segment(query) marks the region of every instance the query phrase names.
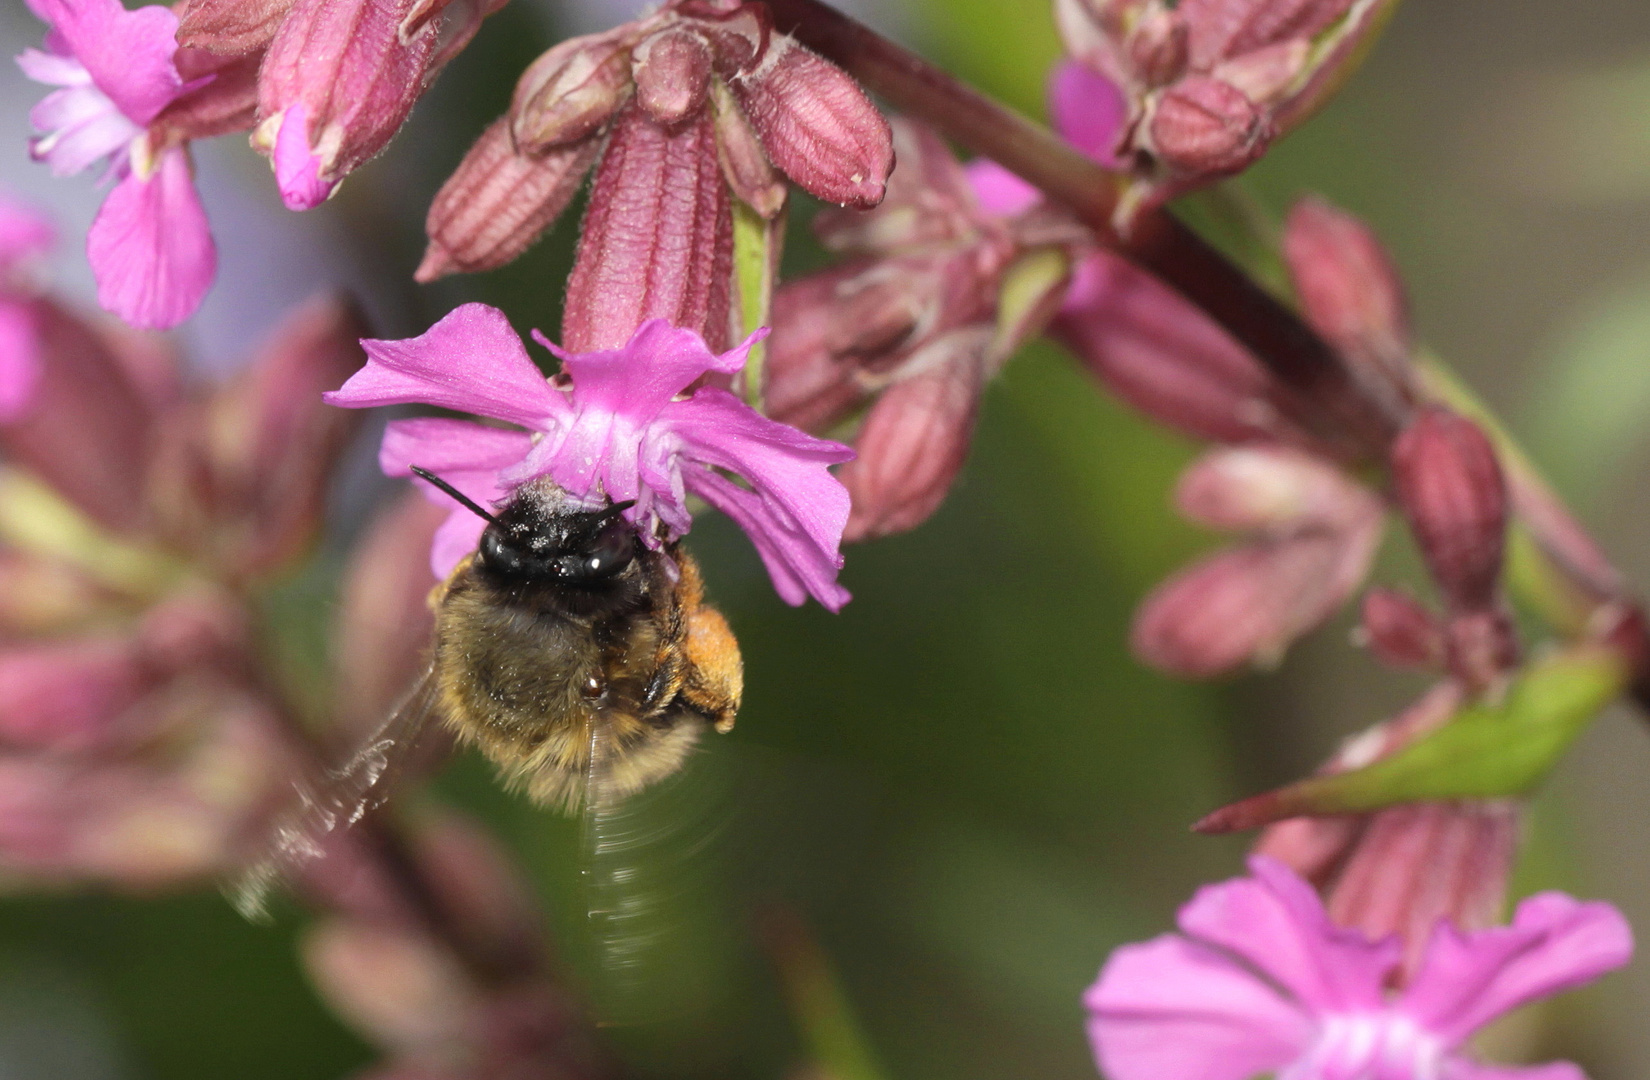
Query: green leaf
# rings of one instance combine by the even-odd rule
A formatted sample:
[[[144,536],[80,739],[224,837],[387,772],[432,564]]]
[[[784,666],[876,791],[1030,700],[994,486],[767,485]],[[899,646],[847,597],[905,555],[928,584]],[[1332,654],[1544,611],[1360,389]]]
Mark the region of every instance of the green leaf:
[[[1217,811],[1196,826],[1199,831],[1223,832],[1254,827],[1290,817],[1367,812],[1403,803],[1464,798],[1498,798],[1528,794],[1549,772],[1588,723],[1625,688],[1630,671],[1619,654],[1598,645],[1581,645],[1554,653],[1531,664],[1499,703],[1468,706],[1445,726],[1388,757],[1358,770],[1313,777]]]

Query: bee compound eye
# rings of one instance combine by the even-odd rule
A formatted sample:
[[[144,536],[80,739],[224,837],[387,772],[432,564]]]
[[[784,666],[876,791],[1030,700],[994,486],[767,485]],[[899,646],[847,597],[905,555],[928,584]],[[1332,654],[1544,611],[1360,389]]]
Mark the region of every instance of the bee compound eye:
[[[481,560],[487,568],[503,574],[519,574],[524,570],[525,554],[494,528],[488,528],[483,534],[478,551]]]

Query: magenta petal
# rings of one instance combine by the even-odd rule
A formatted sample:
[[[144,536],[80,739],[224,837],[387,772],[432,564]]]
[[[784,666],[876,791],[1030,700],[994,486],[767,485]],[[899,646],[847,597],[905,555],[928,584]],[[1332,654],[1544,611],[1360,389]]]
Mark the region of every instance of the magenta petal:
[[[39,341],[34,320],[28,306],[0,298],[0,424],[20,416],[30,402],[40,371]]]
[[[1079,150],[1103,165],[1114,168],[1119,164],[1116,153],[1122,128],[1127,117],[1127,105],[1121,92],[1113,82],[1087,66],[1068,60],[1056,67],[1049,84],[1049,112],[1055,128]]]
[[[576,409],[594,408],[624,415],[638,426],[650,423],[671,400],[708,372],[732,374],[742,369],[751,347],[768,334],[762,328],[736,348],[719,355],[710,350],[701,336],[693,331],[672,326],[661,318],[644,322],[623,348],[582,354],[568,354],[535,331],[533,336],[563,360],[563,370],[574,382],[573,404]]]
[[[185,89],[175,65],[177,18],[167,7],[152,5],[128,12],[118,0],[40,0],[37,8],[98,86],[134,124],[145,126]]]
[[[31,208],[0,193],[0,274],[24,260],[48,251],[55,242],[55,230],[49,221]]]
[[[1438,924],[1400,1006],[1418,1022],[1453,1043],[1461,1042],[1493,1018],[1536,999],[1577,987],[1628,962],[1633,950],[1632,930],[1617,909],[1604,902],[1583,903],[1561,893],[1541,893],[1520,903],[1511,925],[1464,934],[1447,923]]]
[[[474,303],[459,306],[419,337],[400,340],[362,340],[369,362],[338,390],[323,396],[327,403],[343,407],[369,407],[392,404],[423,403],[516,423],[535,430],[543,430],[550,419],[564,417],[568,408],[563,394],[553,389],[529,358],[522,343],[500,310],[484,304]]]
[[[976,159],[963,168],[979,206],[987,213],[1000,217],[1010,217],[1028,210],[1042,199],[1041,191],[995,162],[987,159]]]
[[[110,192],[88,232],[88,257],[97,282],[99,303],[132,326],[145,329],[167,329],[183,322],[199,307],[216,273],[216,250],[205,213],[193,183],[190,163],[183,148],[166,151],[147,180],[131,172]]]
[[[754,493],[707,469],[693,469],[684,474],[688,489],[725,514],[744,530],[757,549],[781,598],[793,606],[801,605],[810,594],[829,610],[838,611],[851,599],[851,594],[835,581],[841,562],[839,556],[833,559],[787,521],[775,514],[772,507]]]
[[[1356,932],[1334,926],[1315,890],[1286,867],[1265,855],[1250,858],[1252,876],[1203,887],[1180,912],[1178,922],[1185,934],[1238,955],[1291,993],[1313,1012],[1377,1010],[1382,1006],[1384,979],[1401,958],[1401,944],[1394,938],[1374,944]]]
[[[1154,940],[1117,949],[1085,996],[1090,1038],[1102,1073],[1110,1080],[1245,1080],[1280,1069],[1301,1057],[1311,1043],[1314,1028],[1307,1015],[1230,956],[1175,935],[1165,935]]]
[[[432,472],[484,507],[499,501],[507,494],[497,481],[498,471],[521,460],[531,448],[533,438],[525,432],[499,429],[456,419],[431,418],[396,421],[387,425],[378,460],[387,475],[410,475],[410,466],[417,465]],[[456,505],[450,495],[419,479],[418,484],[431,503],[452,508],[452,512],[435,534],[431,551],[431,566],[438,580],[443,580],[462,559],[475,549],[487,522],[466,508]]]
[[[301,211],[318,206],[330,196],[337,184],[322,181],[319,176],[320,158],[311,150],[307,107],[301,104],[288,108],[281,119],[272,158],[278,189],[288,210]]]

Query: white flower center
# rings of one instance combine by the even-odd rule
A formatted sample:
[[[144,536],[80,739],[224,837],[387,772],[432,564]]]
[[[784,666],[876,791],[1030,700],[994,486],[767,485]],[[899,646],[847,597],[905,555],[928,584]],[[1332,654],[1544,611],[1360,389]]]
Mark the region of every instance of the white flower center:
[[[1333,1015],[1325,1018],[1313,1048],[1297,1063],[1280,1074],[1279,1080],[1442,1080],[1447,1047],[1435,1034],[1420,1027],[1409,1016],[1389,1010],[1377,1012]]]

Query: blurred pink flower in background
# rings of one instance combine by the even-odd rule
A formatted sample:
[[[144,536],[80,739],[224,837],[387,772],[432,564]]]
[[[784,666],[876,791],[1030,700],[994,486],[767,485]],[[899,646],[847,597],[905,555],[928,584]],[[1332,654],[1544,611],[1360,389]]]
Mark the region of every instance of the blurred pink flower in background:
[[[22,272],[30,260],[48,250],[55,241],[55,233],[48,220],[0,192],[0,424],[12,419],[24,409],[30,399],[39,375],[40,343],[30,303],[31,291]]]
[[[413,403],[436,405],[511,423],[525,430],[503,429],[460,420],[428,419],[394,422],[386,434],[380,461],[390,475],[409,475],[413,464],[429,469],[479,503],[496,502],[519,484],[547,475],[576,499],[636,501],[626,514],[649,544],[679,538],[692,526],[684,497],[695,494],[739,523],[757,547],[782,598],[798,605],[810,594],[834,611],[850,598],[835,579],[842,562],[838,547],[849,509],[847,493],[827,468],[853,456],[847,447],[813,437],[762,416],[721,386],[697,385],[704,376],[731,376],[742,369],[756,336],[727,353],[714,354],[696,333],[653,320],[641,326],[623,349],[577,354],[566,353],[537,336],[564,364],[557,380],[545,379],[500,311],[483,304],[457,307],[418,339],[365,342],[369,363],[326,401],[347,408]],[[443,528],[432,551],[433,568],[442,578],[476,546],[486,522],[459,507]],[[749,488],[732,482],[728,472],[749,481]]]
[[[27,50],[17,60],[29,78],[56,87],[30,114],[38,134],[30,152],[61,177],[101,164],[115,184],[88,233],[88,255],[98,287],[99,303],[134,326],[161,329],[177,325],[196,311],[216,272],[216,251],[194,183],[186,146],[151,138],[150,125],[171,104],[201,84],[186,83],[175,65],[177,17],[165,7],[151,6],[128,12],[118,0],[30,0],[31,9],[51,26],[43,51]]]
[[[1464,1049],[1468,1038],[1493,1019],[1530,1002],[1582,985],[1625,964],[1632,953],[1632,932],[1616,909],[1605,903],[1582,903],[1560,893],[1543,893],[1521,902],[1510,925],[1465,934],[1446,921],[1433,927],[1415,975],[1398,989],[1392,983],[1403,948],[1396,936],[1374,941],[1332,923],[1312,887],[1271,859],[1256,857],[1249,862],[1252,876],[1205,887],[1178,914],[1180,931],[1117,950],[1085,997],[1090,1034],[1101,1069],[1110,1080],[1242,1080],[1272,1072],[1282,1080],[1581,1080],[1581,1070],[1565,1062],[1525,1068],[1481,1066]]]

